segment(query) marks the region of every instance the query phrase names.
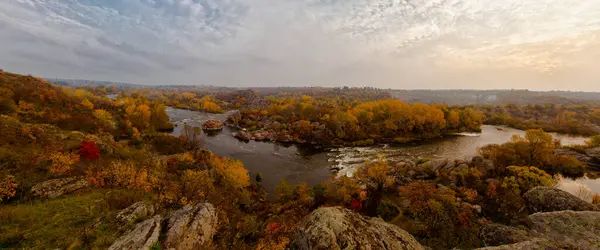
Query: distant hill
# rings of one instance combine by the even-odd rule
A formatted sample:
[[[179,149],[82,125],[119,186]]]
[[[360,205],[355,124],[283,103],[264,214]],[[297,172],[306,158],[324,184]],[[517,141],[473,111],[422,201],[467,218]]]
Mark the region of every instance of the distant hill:
[[[568,105],[586,103],[600,103],[600,92],[582,92],[560,91],[540,91],[518,90],[390,90],[391,95],[395,98],[403,100],[407,102],[436,103],[443,103],[449,105],[468,105],[472,104],[483,105],[487,104],[492,105],[512,103],[513,104],[537,104],[550,103]]]
[[[146,86],[129,83],[116,82],[104,81],[89,80],[79,79],[69,79],[49,78],[44,78],[48,81],[53,84],[65,86],[75,86],[79,87],[84,86],[99,86],[103,85],[104,86],[114,86],[118,88],[132,88],[149,87],[151,86]]]
[[[263,95],[270,95],[283,92],[293,94],[319,95],[338,94],[342,92],[346,95],[355,92],[360,95],[370,94],[373,99],[383,99],[390,98],[399,99],[411,103],[443,103],[449,105],[494,105],[511,103],[516,104],[539,104],[550,103],[566,105],[589,103],[600,104],[600,92],[551,91],[507,90],[408,90],[380,89],[368,87],[360,88],[295,87],[258,87],[246,88],[200,85],[145,85],[117,82],[75,79],[44,78],[50,82],[57,85],[81,87],[86,86],[113,86],[124,89],[141,88],[148,88],[166,90],[191,91],[198,90],[211,92],[230,91],[235,91],[243,89],[252,89]]]

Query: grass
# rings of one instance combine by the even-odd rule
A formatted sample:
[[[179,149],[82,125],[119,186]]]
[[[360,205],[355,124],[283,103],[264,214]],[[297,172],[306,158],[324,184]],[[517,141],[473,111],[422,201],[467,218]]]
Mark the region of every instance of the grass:
[[[126,190],[93,190],[87,193],[43,201],[37,200],[22,204],[0,206],[0,248],[71,249],[106,249],[126,228],[119,228],[113,218],[115,213],[121,209],[140,199],[139,195]]]

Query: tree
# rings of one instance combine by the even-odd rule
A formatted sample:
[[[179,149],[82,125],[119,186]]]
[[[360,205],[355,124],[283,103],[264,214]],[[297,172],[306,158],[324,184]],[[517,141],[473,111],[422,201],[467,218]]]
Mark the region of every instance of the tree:
[[[86,98],[87,99],[84,99],[81,103],[81,104],[85,109],[92,110],[94,109],[94,104],[91,102]]]
[[[367,188],[368,199],[366,208],[368,213],[372,216],[376,216],[376,212],[378,207],[381,202],[381,199],[383,195],[384,189],[392,185],[394,180],[389,176],[390,172],[390,168],[385,161],[378,161],[366,164],[358,170],[356,177],[360,182],[365,184]]]
[[[190,150],[197,150],[203,148],[204,141],[201,133],[201,129],[198,127],[193,127],[185,123],[182,132],[182,137],[185,141],[186,148]]]
[[[247,169],[245,169],[242,162],[238,160],[234,160],[215,156],[212,156],[209,162],[210,166],[213,170],[214,175],[214,179],[224,187],[229,187],[235,190],[239,190],[248,187],[250,184],[250,178]]]
[[[173,124],[169,121],[169,118],[165,110],[165,105],[163,104],[154,104],[151,110],[150,121],[150,126],[156,130],[166,130],[171,129],[173,128]]]
[[[112,115],[108,111],[101,109],[96,109],[93,114],[96,119],[98,119],[102,126],[110,130],[112,130],[116,128],[116,124],[113,119]]]
[[[449,110],[447,121],[447,127],[451,129],[458,129],[460,125],[460,114],[459,112],[455,110],[451,110],[450,112]]]
[[[215,190],[214,181],[210,176],[210,173],[206,170],[201,171],[189,170],[185,170],[182,177],[182,181],[183,185],[182,189],[183,195],[188,203],[196,201],[204,202],[207,197]]]
[[[294,192],[294,187],[285,180],[287,179],[282,179],[282,181],[276,186],[275,193],[276,199],[280,202],[285,202],[291,200],[293,196]]]

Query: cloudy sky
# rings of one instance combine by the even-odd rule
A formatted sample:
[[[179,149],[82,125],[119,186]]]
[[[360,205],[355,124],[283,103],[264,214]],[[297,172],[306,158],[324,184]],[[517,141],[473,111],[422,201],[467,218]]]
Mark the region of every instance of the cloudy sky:
[[[51,77],[93,79],[149,84],[173,84],[247,86],[372,86],[386,88],[454,88],[495,89],[499,88],[560,89],[600,91],[600,0],[0,0],[0,67],[8,71]]]

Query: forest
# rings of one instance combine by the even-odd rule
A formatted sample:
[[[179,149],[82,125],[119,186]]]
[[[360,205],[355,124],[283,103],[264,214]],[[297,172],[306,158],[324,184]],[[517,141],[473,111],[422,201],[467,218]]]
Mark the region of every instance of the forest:
[[[0,222],[0,248],[27,248],[106,249],[156,214],[169,214],[192,205],[209,203],[216,208],[214,231],[207,244],[216,249],[295,249],[298,240],[295,235],[304,218],[320,208],[340,206],[367,218],[376,217],[407,232],[421,244],[434,249],[471,249],[488,245],[479,230],[495,223],[515,227],[525,227],[528,214],[526,193],[537,187],[553,187],[557,181],[553,176],[592,177],[597,169],[578,155],[600,147],[600,136],[594,136],[584,145],[565,147],[544,131],[596,135],[600,111],[593,106],[527,105],[482,106],[411,103],[393,99],[380,90],[365,88],[309,89],[298,91],[209,90],[199,88],[165,89],[151,88],[129,89],[106,87],[78,87],[54,85],[43,79],[0,71]],[[217,155],[202,147],[202,130],[183,124],[182,136],[175,137],[168,132],[175,128],[165,110],[167,106],[213,113],[236,110],[225,123],[243,134],[267,132],[272,141],[316,145],[323,147],[361,146],[385,143],[401,144],[441,137],[456,133],[481,131],[482,124],[500,124],[526,129],[525,136],[514,136],[509,142],[480,147],[478,156],[469,159],[424,159],[391,163],[383,159],[366,163],[352,176],[332,177],[319,185],[290,184],[284,178],[271,195],[261,184],[262,174],[250,176],[242,161]],[[152,212],[123,222],[120,214],[141,200],[152,205]],[[170,247],[169,233],[161,231],[149,248],[161,249]],[[600,196],[594,195],[593,201],[600,204]]]

